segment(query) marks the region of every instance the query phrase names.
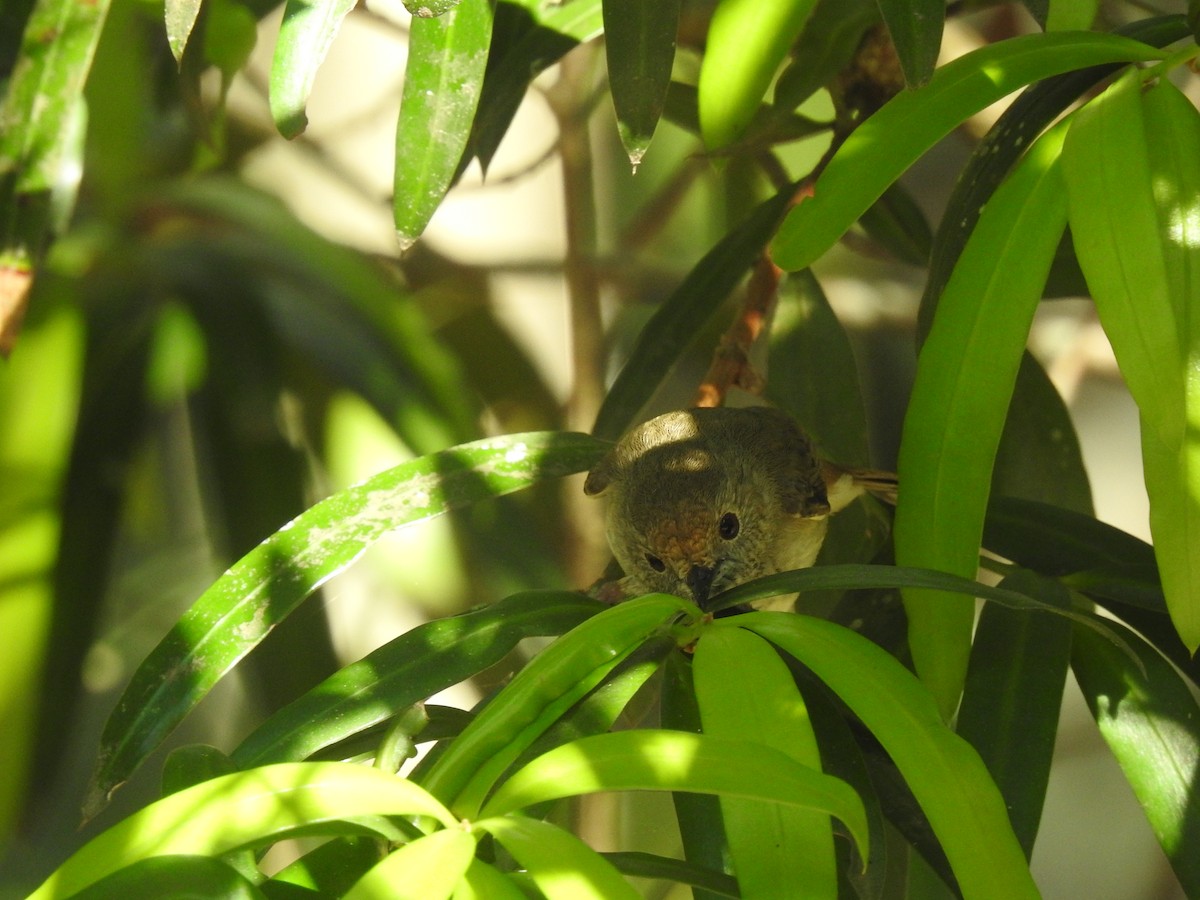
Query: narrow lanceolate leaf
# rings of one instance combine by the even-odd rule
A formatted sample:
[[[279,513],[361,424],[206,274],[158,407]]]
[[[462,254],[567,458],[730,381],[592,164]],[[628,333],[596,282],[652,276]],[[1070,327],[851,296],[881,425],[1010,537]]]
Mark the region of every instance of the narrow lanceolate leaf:
[[[517,816],[508,816],[500,818],[487,818],[475,824],[478,829],[490,834],[519,862],[542,895],[551,900],[637,900],[641,896],[610,863],[575,836],[550,823]]]
[[[935,240],[919,318],[918,333],[921,340],[927,330],[937,301],[964,245],[989,197],[1036,136],[1093,87],[1119,69],[1119,63],[1107,63],[1068,72],[1033,86],[1016,98],[972,153],[950,197]],[[1189,33],[1182,16],[1164,16],[1135,22],[1116,32],[1155,47],[1163,47],[1187,37]]]
[[[323,62],[344,18],[355,5],[355,0],[287,0],[276,44],[270,77],[269,101],[272,116],[280,133],[290,139],[302,133],[307,125],[306,107],[317,70]]]
[[[927,82],[933,74],[941,44],[946,5],[944,0],[879,0],[879,6],[901,64],[907,84],[911,87],[917,87]]]
[[[701,259],[679,286],[644,326],[632,351],[610,389],[597,416],[592,432],[599,438],[615,440],[630,426],[696,332],[697,324],[711,315],[739,282],[757,258],[781,220],[794,194],[792,187],[786,187],[779,194],[759,205],[746,220],[731,231]]]
[[[489,0],[463,0],[454,9],[436,18],[414,18],[410,29],[409,52],[397,131],[394,183],[394,216],[396,230],[402,249],[407,249],[421,235],[452,183],[469,138],[487,64],[493,17]]]
[[[375,900],[384,896],[396,900],[444,900],[452,895],[474,856],[477,838],[459,826],[434,832],[404,845],[387,856],[363,875],[344,896],[346,900]]]
[[[942,295],[931,330],[920,354],[915,383],[904,425],[899,458],[899,477],[904,486],[895,521],[896,560],[900,565],[931,568],[970,578],[976,570],[995,457],[1031,322],[1066,222],[1066,205],[1058,161],[1065,129],[1060,127],[1041,138],[987,204]],[[974,609],[970,602],[953,603],[936,594],[906,590],[904,600],[909,622],[909,642],[917,672],[933,691],[948,721],[955,709],[966,671]]]
[[[165,0],[165,22],[169,47],[177,63],[181,61],[189,38],[196,22],[203,0]]]
[[[493,48],[472,134],[472,151],[486,171],[532,80],[579,43],[593,39],[603,32],[601,0],[575,0],[565,3],[545,3],[540,0],[517,0],[497,4],[495,14],[497,40]]]
[[[487,607],[423,623],[334,674],[308,693],[273,714],[234,750],[234,758],[242,768],[266,763],[302,760],[322,749],[402,712],[413,704],[466,679],[500,661],[525,637],[562,634],[606,607],[575,592],[533,591],[517,594]]]
[[[318,833],[323,822],[331,825],[325,834],[345,830],[342,820],[374,816],[428,815],[449,828],[457,824],[450,812],[417,785],[374,768],[338,763],[298,763],[264,767],[212,779],[153,803],[94,838],[54,872],[30,898],[36,900],[68,896],[103,877],[137,861],[151,857],[178,854],[219,856],[247,847],[263,846],[303,829],[307,834]]]
[[[1077,256],[1123,376],[1147,426],[1154,430],[1163,444],[1174,451],[1182,445],[1184,430],[1184,363],[1176,303],[1172,297],[1156,203],[1141,100],[1142,78],[1133,68],[1103,94],[1083,108],[1074,119],[1063,150],[1063,170],[1068,191],[1070,222]]]
[[[1196,764],[1200,756],[1200,708],[1191,687],[1166,660],[1136,635],[1115,622],[1137,654],[1138,663],[1077,628],[1071,664],[1077,681],[1102,734],[1124,772],[1180,882],[1185,896],[1200,896],[1200,854],[1196,854],[1196,837],[1200,832],[1200,810],[1195,801]]]
[[[790,46],[801,32],[817,0],[779,0],[766,4],[748,0],[719,0],[710,24],[698,82],[698,98],[701,132],[708,149],[718,149],[734,142],[752,119],[768,87]]]
[[[531,433],[479,441],[425,456],[396,467],[318,503],[245,556],[203,594],[137,670],[106,726],[85,814],[92,815],[105,805],[109,793],[121,784],[213,685],[314,589],[348,565],[381,536],[392,529],[485,499],[519,490],[535,482],[580,471],[597,461],[605,445],[581,434]]]
[[[978,750],[1006,801],[1014,831],[1029,859],[1038,831],[1055,744],[1061,700],[1070,657],[1072,628],[1068,621],[1009,610],[990,605],[982,611],[973,643],[967,680],[955,730]],[[1067,590],[1060,582],[1018,570],[1003,582],[1067,607],[1071,602]]]
[[[787,270],[803,269],[829,249],[912,163],[966,118],[1008,94],[1032,82],[1078,68],[1114,62],[1157,59],[1162,53],[1140,42],[1105,34],[1033,34],[995,43],[967,54],[939,69],[925,87],[898,95],[854,131],[834,156],[814,187],[814,195],[791,211],[773,245],[774,261]]]
[[[536,739],[559,720],[574,704],[599,684],[620,663],[680,613],[698,617],[700,611],[686,600],[656,593],[612,607],[591,618],[554,642],[527,664],[444,752],[423,780],[425,787],[465,818],[474,818],[496,781]]]
[[[49,238],[64,225],[73,207],[81,171],[86,119],[83,92],[110,0],[82,3],[75,0],[39,0],[28,17],[19,52],[19,63],[12,72],[0,104],[0,356],[10,353],[22,321],[35,267]]]
[[[975,750],[945,725],[930,694],[902,664],[867,639],[834,623],[792,613],[756,612],[737,617],[738,624],[766,638],[805,665],[845,703],[879,741],[899,769],[941,843],[964,897],[1006,899],[1039,897],[1020,846],[1013,833],[1003,799]]]
[[[1142,454],[1151,507],[1151,528],[1170,615],[1183,641],[1193,653],[1200,644],[1200,446],[1194,436],[1200,427],[1200,174],[1195,163],[1200,156],[1200,115],[1190,101],[1164,77],[1142,97],[1151,179],[1170,300],[1175,312],[1185,364],[1184,377],[1185,440],[1177,452],[1167,455],[1162,447]]]
[[[622,143],[635,170],[646,152],[663,111],[673,63],[681,0],[664,0],[647,4],[644,0],[605,0],[602,4],[609,83]]]
[[[865,811],[856,793],[844,782],[803,765],[784,753],[751,740],[728,739],[673,731],[642,729],[595,735],[559,747],[535,759],[511,776],[483,808],[483,815],[502,815],[543,801],[602,791],[665,790],[724,795],[819,811],[839,818],[846,826],[864,858],[868,851],[868,832]]]
[[[718,623],[704,630],[696,646],[694,658],[695,686],[705,734],[720,738],[750,740],[779,751],[815,771],[821,771],[820,753],[805,704],[786,665],[772,646],[751,632]],[[806,895],[814,897],[837,897],[837,871],[831,822],[824,813],[722,796],[721,805],[727,839],[743,899],[777,897],[780,884],[804,885]]]

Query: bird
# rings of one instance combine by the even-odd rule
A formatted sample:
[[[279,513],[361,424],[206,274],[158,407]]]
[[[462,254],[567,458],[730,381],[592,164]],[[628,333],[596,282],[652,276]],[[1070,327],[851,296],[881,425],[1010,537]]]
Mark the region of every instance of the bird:
[[[624,573],[606,599],[660,592],[691,599],[703,609],[711,596],[760,576],[812,566],[825,539],[829,518],[868,492],[894,504],[897,490],[896,476],[884,472],[840,466],[820,458],[811,438],[791,415],[772,406],[690,408],[661,414],[627,431],[586,475],[584,494],[608,499],[604,528],[611,550]],[[792,609],[796,594],[754,603],[758,609]]]

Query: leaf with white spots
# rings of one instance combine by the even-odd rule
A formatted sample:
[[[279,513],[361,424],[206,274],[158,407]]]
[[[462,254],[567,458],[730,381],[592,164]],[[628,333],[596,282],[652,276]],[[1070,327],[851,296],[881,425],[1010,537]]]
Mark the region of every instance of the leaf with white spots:
[[[372,544],[392,529],[584,469],[598,461],[608,444],[582,434],[534,432],[471,442],[409,461],[325,499],[294,519],[237,562],[196,601],[137,670],[105,727],[99,759],[85,807],[88,818],[101,810],[110,795],[144,760],[210,689],[310,593],[348,566]]]

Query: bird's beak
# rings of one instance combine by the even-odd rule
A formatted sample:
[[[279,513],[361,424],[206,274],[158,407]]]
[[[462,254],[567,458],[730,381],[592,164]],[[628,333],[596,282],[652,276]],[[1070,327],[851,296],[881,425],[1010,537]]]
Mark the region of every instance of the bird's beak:
[[[715,575],[715,567],[693,565],[690,569],[686,578],[686,583],[691,591],[696,604],[702,607],[708,598]]]

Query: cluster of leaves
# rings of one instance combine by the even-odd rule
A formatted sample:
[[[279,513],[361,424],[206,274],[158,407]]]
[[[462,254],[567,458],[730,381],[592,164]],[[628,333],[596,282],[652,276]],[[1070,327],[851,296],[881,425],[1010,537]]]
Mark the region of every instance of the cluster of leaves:
[[[1167,78],[1197,51],[1184,16],[1139,20],[1122,34],[1054,30],[998,42],[934,69],[945,8],[941,2],[784,2],[762,6],[721,0],[711,13],[695,85],[672,82],[681,4],[583,0],[557,4],[465,0],[415,12],[397,142],[394,219],[402,244],[416,240],[467,161],[489,162],[533,76],[603,32],[620,136],[633,163],[645,158],[661,115],[695,130],[710,153],[763,162],[778,190],[722,238],[653,314],[608,393],[591,435],[539,431],[471,442],[473,411],[454,390],[448,358],[414,353],[422,328],[376,302],[389,291],[374,268],[269,216],[240,192],[205,185],[138,212],[161,225],[139,263],[202,312],[209,285],[184,260],[236,268],[254,302],[213,348],[263,336],[370,397],[423,456],[319,503],[260,544],[206,591],[138,670],[108,723],[88,807],[94,813],[208,692],[311,593],[390,529],[587,468],[642,411],[675,362],[762,252],[793,274],[781,284],[770,393],[833,447],[861,426],[823,424],[793,362],[812,344],[849,355],[809,267],[857,223],[882,244],[929,264],[917,378],[901,441],[895,566],[828,565],[739,587],[703,611],[680,599],[653,595],[609,609],[573,593],[527,592],[413,629],[272,712],[232,753],[186,746],[169,757],[163,797],[97,837],[54,872],[34,896],[164,894],[181,886],[235,896],[633,896],[626,874],[690,883],[698,896],[772,896],[781,884],[806,884],[814,895],[889,896],[906,844],[948,889],[966,896],[1037,896],[1027,863],[1039,825],[1064,679],[1072,670],[1187,894],[1200,894],[1199,817],[1192,781],[1200,750],[1194,650],[1200,641],[1196,397],[1190,361],[1197,350],[1200,115]],[[1141,414],[1154,548],[1096,522],[1063,405],[1024,346],[1033,312],[1063,255],[1079,266]],[[2,136],[5,267],[28,274],[71,194],[69,140],[107,3],[37,2],[0,121],[27,121]],[[549,820],[552,800],[612,789],[672,791],[686,862],[644,853],[599,854]],[[271,109],[282,134],[298,135],[316,69],[352,3],[288,0],[271,76]],[[1026,87],[973,154],[935,237],[925,242],[896,179],[938,141],[981,108]],[[876,110],[841,106],[834,121],[814,124],[795,109],[849,65],[864,36],[887,31],[909,87]],[[181,63],[237,70],[257,9],[228,2],[167,2],[169,46]],[[532,635],[558,637],[472,713],[420,705],[435,692],[484,671]],[[144,378],[151,334],[112,308],[96,312],[88,343],[138,343],[102,380]],[[759,612],[711,620],[716,609],[791,591],[849,591],[829,618]],[[873,616],[862,626],[878,643],[838,623],[862,619],[862,593],[902,589],[907,630]],[[835,140],[819,171],[787,172],[779,147],[822,129]],[[322,836],[322,844],[268,879],[257,865],[263,850],[289,836]],[[659,694],[661,727],[611,731],[618,717],[645,691]],[[123,392],[85,396],[79,437],[130,418],[104,405]],[[218,223],[229,239],[161,253],[196,236],[178,221]],[[975,583],[981,544],[1003,560],[999,588]],[[297,269],[320,285],[327,305],[295,304]],[[997,496],[1033,493],[1055,481],[1060,507]],[[417,741],[436,745],[403,779],[395,774]],[[1058,4],[1029,4],[1044,26],[1064,23]],[[62,544],[96,555],[99,526]],[[103,478],[74,466],[75,490],[103,489]],[[1034,456],[1039,481],[1011,474],[1022,456]],[[799,305],[810,311],[807,329],[787,325]],[[303,340],[333,328],[342,344]],[[991,601],[973,630],[975,597]],[[113,365],[93,349],[88,365]]]

